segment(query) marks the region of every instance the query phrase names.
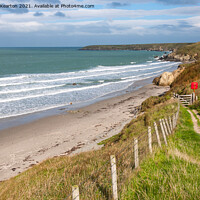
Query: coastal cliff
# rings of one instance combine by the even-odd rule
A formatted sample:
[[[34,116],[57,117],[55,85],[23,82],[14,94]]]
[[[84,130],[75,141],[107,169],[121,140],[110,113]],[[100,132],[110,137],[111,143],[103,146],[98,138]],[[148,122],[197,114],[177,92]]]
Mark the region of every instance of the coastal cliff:
[[[200,59],[200,42],[198,42],[193,44],[184,46],[179,48],[171,53],[167,55],[165,55],[160,58],[161,60],[174,61],[180,61],[186,63],[197,63]],[[153,81],[156,85],[163,86],[171,85],[176,79],[185,69],[187,66],[188,68],[187,64],[179,65],[178,69],[172,72],[164,72],[160,77],[156,77]],[[188,64],[189,66],[191,65],[189,64]]]
[[[161,59],[161,60],[174,61],[188,62],[192,62],[196,61],[200,59],[200,42],[197,42],[197,43],[186,45],[173,50],[173,52],[167,55],[164,55]]]

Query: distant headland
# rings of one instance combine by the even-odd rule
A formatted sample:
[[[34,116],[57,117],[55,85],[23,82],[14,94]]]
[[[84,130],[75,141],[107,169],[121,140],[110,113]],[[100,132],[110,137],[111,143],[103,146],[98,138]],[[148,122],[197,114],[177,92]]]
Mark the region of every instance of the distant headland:
[[[174,50],[184,46],[194,44],[192,43],[156,43],[152,44],[140,44],[122,45],[96,45],[86,46],[80,49],[81,50],[139,50],[156,51],[174,51]]]
[[[80,49],[81,50],[130,50],[139,51],[143,50],[150,51],[169,51],[172,53],[164,55],[160,59],[171,61],[177,61],[186,62],[195,61],[200,59],[200,42],[196,42],[198,43],[163,43],[145,44],[141,44],[121,45],[96,45],[86,46]]]

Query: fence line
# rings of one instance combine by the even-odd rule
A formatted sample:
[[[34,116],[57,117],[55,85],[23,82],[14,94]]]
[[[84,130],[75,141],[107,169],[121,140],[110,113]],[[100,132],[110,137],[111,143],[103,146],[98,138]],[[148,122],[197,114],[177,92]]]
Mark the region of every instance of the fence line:
[[[161,138],[163,139],[166,146],[168,145],[167,141],[167,137],[169,137],[173,132],[176,126],[179,114],[180,106],[178,102],[178,107],[177,112],[167,118],[159,119],[159,121],[153,123],[153,127],[155,131],[153,133],[150,125],[148,128],[148,130],[132,141],[124,148],[120,151],[115,154],[110,156],[110,160],[108,160],[97,170],[92,172],[91,175],[84,180],[78,185],[72,186],[72,193],[68,195],[65,199],[80,200],[79,195],[80,197],[79,191],[79,187],[83,186],[90,179],[92,179],[92,182],[95,183],[97,182],[97,178],[95,178],[94,174],[98,174],[104,168],[104,172],[100,175],[107,173],[106,168],[105,167],[110,164],[110,171],[111,177],[107,177],[107,179],[111,179],[112,185],[109,192],[108,190],[106,199],[111,199],[118,200],[118,193],[121,188],[120,188],[123,184],[117,180],[121,180],[121,176],[125,175],[126,171],[135,169],[139,168],[140,156],[148,154],[147,152],[153,153],[153,149],[152,145],[156,142],[160,148],[161,146]],[[120,172],[117,166],[117,162],[123,162],[124,166],[129,164],[129,169],[123,168]],[[148,145],[143,145],[142,148],[138,148],[140,144],[146,140]],[[108,193],[110,192],[112,187],[112,195]],[[125,154],[127,157],[123,161]],[[131,156],[128,158],[128,154]],[[162,136],[160,139],[160,134]],[[87,185],[85,188],[86,189]]]

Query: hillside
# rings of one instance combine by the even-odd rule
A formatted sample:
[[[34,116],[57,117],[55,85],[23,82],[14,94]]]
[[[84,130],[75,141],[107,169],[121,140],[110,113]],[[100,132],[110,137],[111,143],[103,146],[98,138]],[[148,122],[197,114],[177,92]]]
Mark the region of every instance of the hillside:
[[[80,49],[83,50],[140,50],[157,51],[172,51],[176,49],[180,48],[187,45],[191,45],[192,43],[160,43],[157,43],[153,44],[141,44],[123,45],[97,45],[87,46]]]
[[[200,59],[200,42],[198,42],[196,43],[187,45],[179,47],[178,49],[174,50],[171,54],[167,55],[164,59],[166,60],[173,61],[196,61]]]
[[[177,110],[177,103],[172,100],[169,95],[159,97],[151,97],[142,104],[142,109],[145,113],[134,119],[128,124],[124,128],[121,133],[103,142],[105,146],[101,150],[82,153],[71,157],[67,156],[57,157],[47,160],[41,163],[11,179],[0,183],[0,199],[71,199],[71,185],[80,184],[81,199],[111,199],[112,191],[110,165],[110,155],[115,154],[117,158],[118,188],[120,199],[143,199],[147,196],[152,197],[158,195],[164,198],[195,199],[200,195],[197,188],[200,172],[198,163],[200,162],[199,152],[200,148],[200,135],[194,132],[191,119],[185,108],[181,107],[180,118],[176,129],[174,135],[170,136],[168,142],[168,148],[164,144],[163,136],[161,137],[162,149],[158,148],[154,131],[152,136],[153,144],[153,153],[151,156],[148,151],[147,126],[152,126],[154,121],[158,122],[158,119],[170,116]],[[137,136],[139,139],[140,165],[139,169],[134,170],[133,141]]]
[[[190,114],[187,112],[186,108],[181,107],[180,117],[178,126],[173,137],[170,138],[168,147],[161,150],[157,150],[153,156],[148,158],[143,162],[139,171],[131,176],[129,182],[125,187],[123,192],[122,199],[190,199],[199,199],[200,191],[199,193],[200,157],[200,136],[198,133],[194,132],[193,125]]]
[[[186,69],[175,79],[171,86],[171,90],[164,95],[159,97],[151,97],[142,103],[140,115],[125,126],[120,133],[102,142],[104,146],[101,150],[87,152],[72,156],[62,156],[49,159],[39,164],[11,179],[6,181],[0,182],[0,200],[15,199],[71,199],[71,186],[76,185],[80,185],[80,199],[112,199],[112,186],[110,166],[110,155],[115,154],[117,159],[118,189],[119,199],[198,199],[200,195],[199,187],[200,165],[200,135],[194,131],[191,117],[186,108],[181,106],[178,124],[172,135],[168,136],[168,146],[165,145],[164,139],[161,134],[161,127],[159,124],[159,118],[167,118],[177,111],[177,102],[172,97],[173,92],[181,94],[191,94],[190,83],[197,80],[200,84],[200,60],[193,63],[180,65]],[[135,170],[134,157],[134,138],[138,138],[139,142],[140,167]],[[192,54],[198,51],[198,43],[185,48],[177,50],[176,52]],[[149,154],[148,143],[148,126],[152,126],[153,153]],[[160,149],[158,145],[153,122],[157,122],[161,140],[162,146]],[[197,101],[195,105],[190,108],[200,110],[200,101]],[[200,92],[198,90],[196,95],[200,96]],[[197,50],[191,51],[194,46]]]

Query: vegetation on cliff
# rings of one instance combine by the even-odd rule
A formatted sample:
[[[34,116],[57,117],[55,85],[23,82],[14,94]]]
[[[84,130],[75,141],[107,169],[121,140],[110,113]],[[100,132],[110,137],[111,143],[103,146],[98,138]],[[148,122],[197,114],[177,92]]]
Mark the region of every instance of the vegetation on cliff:
[[[157,51],[172,51],[176,49],[180,48],[184,46],[192,44],[192,43],[160,43],[157,43],[153,44],[141,44],[123,45],[95,45],[87,46],[80,49],[83,50],[140,50]]]
[[[182,46],[181,46],[175,50],[170,54],[164,57],[165,60],[174,61],[196,61],[200,59],[200,42],[195,43],[191,44],[190,44]]]
[[[198,42],[196,43],[184,46],[181,47],[177,49],[176,53],[182,55],[189,55],[197,60],[199,60],[200,58],[200,42]]]
[[[178,94],[179,93],[184,91],[186,93],[188,92],[184,89],[185,85],[198,80],[200,79],[200,42],[196,43],[184,46],[181,47],[169,54],[162,57],[162,59],[172,61],[188,61],[184,64],[181,64],[178,69],[173,72],[164,72],[160,77],[156,77],[153,81],[156,85],[170,85],[177,91],[178,86],[179,88]],[[188,86],[187,85],[187,90],[189,90]]]
[[[180,94],[191,94],[193,91],[190,86],[191,86],[191,82],[195,82],[195,81],[200,83],[200,61],[199,61],[192,63],[188,64],[184,64],[180,65],[180,67],[184,67],[185,69],[175,80],[171,85],[171,88],[173,92]],[[198,90],[197,89],[196,93],[199,97],[200,95],[200,91]]]

